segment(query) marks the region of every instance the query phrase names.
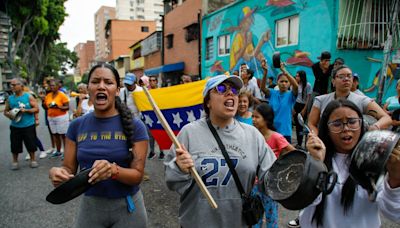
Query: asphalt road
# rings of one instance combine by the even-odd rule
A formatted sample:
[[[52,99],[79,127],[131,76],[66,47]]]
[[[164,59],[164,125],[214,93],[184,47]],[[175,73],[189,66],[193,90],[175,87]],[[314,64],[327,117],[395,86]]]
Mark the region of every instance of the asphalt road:
[[[80,200],[80,197],[61,205],[55,205],[48,203],[45,199],[46,196],[53,188],[48,178],[48,170],[54,166],[58,166],[62,163],[59,158],[55,159],[51,159],[47,158],[39,160],[40,167],[35,169],[29,168],[29,163],[22,159],[26,156],[26,151],[20,158],[20,170],[16,171],[10,171],[11,157],[9,139],[9,120],[0,113],[0,157],[0,228],[40,228],[45,227],[58,228],[73,227],[75,220]],[[143,192],[149,219],[149,228],[175,227],[178,228],[178,195],[174,192],[169,191],[166,187],[164,180],[164,168],[161,160],[155,159],[153,160],[148,160],[146,164],[146,171],[150,176],[150,180],[142,183],[141,187]],[[41,123],[37,130],[38,135],[47,149],[50,144],[50,139],[46,128],[43,121],[43,111],[40,114]],[[284,208],[279,208],[279,227],[286,227],[286,222],[296,217],[297,212],[285,210]],[[396,225],[385,220],[382,227],[400,227],[400,225]],[[0,112],[2,113],[4,105],[0,105]]]

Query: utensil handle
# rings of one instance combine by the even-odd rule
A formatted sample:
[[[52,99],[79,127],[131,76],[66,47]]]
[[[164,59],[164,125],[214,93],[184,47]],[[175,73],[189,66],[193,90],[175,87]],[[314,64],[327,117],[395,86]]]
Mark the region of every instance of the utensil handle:
[[[173,132],[167,121],[148,90],[145,86],[142,87],[149,101],[152,106],[155,113],[164,129],[176,148],[181,148],[181,146],[177,138]],[[203,194],[207,199],[212,208],[216,209],[218,206],[213,198],[204,184],[195,167],[191,167],[190,172],[197,184]]]
[[[323,193],[327,195],[331,193],[333,190],[337,181],[337,179],[338,177],[336,172],[332,171],[331,171],[327,173],[326,178],[325,185],[323,189]],[[330,182],[331,178],[333,178],[332,181],[333,182]]]

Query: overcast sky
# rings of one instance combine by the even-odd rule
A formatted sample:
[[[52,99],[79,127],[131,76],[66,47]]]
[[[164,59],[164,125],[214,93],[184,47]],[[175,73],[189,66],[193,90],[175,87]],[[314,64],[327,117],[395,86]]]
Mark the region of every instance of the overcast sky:
[[[116,0],[69,0],[64,3],[68,15],[65,20],[59,31],[62,42],[67,42],[68,47],[71,51],[75,45],[81,42],[85,42],[88,40],[95,40],[94,33],[95,30],[94,25],[94,15],[97,10],[102,6],[111,6],[115,7]]]

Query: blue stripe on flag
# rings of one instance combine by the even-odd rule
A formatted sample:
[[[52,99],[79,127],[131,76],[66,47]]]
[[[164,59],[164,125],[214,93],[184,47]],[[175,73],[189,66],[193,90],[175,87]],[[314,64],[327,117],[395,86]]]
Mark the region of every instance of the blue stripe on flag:
[[[173,131],[180,130],[183,126],[200,118],[204,112],[202,104],[198,104],[193,106],[161,110],[165,118]],[[145,124],[151,129],[163,129],[163,128],[156,115],[154,111],[142,111],[142,119]]]

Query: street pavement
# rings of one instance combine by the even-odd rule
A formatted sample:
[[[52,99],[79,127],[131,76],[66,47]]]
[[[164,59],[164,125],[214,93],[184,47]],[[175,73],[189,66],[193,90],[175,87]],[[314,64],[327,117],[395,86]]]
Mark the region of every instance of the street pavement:
[[[53,205],[45,200],[46,196],[53,188],[48,178],[48,171],[51,167],[60,165],[62,161],[58,158],[52,159],[48,158],[40,159],[39,162],[40,166],[35,169],[31,169],[28,162],[24,160],[26,150],[20,157],[20,169],[16,171],[10,171],[11,156],[9,138],[9,120],[2,115],[4,105],[0,105],[0,140],[0,228],[40,228],[44,227],[57,228],[74,227],[74,225],[81,197],[79,197],[64,204],[58,205]],[[149,219],[149,228],[162,228],[179,227],[178,220],[178,209],[179,199],[176,193],[168,190],[165,184],[164,177],[164,168],[161,160],[156,159],[146,161],[146,173],[150,175],[150,180],[142,183],[141,188],[143,192]],[[41,122],[37,129],[37,133],[46,149],[50,147],[50,140],[47,129],[44,123],[43,110],[41,110],[40,117]],[[293,211],[289,211],[281,207],[279,208],[279,227],[286,227],[287,221],[296,217],[297,212]],[[395,227],[399,228],[400,226],[384,220],[383,227]]]

